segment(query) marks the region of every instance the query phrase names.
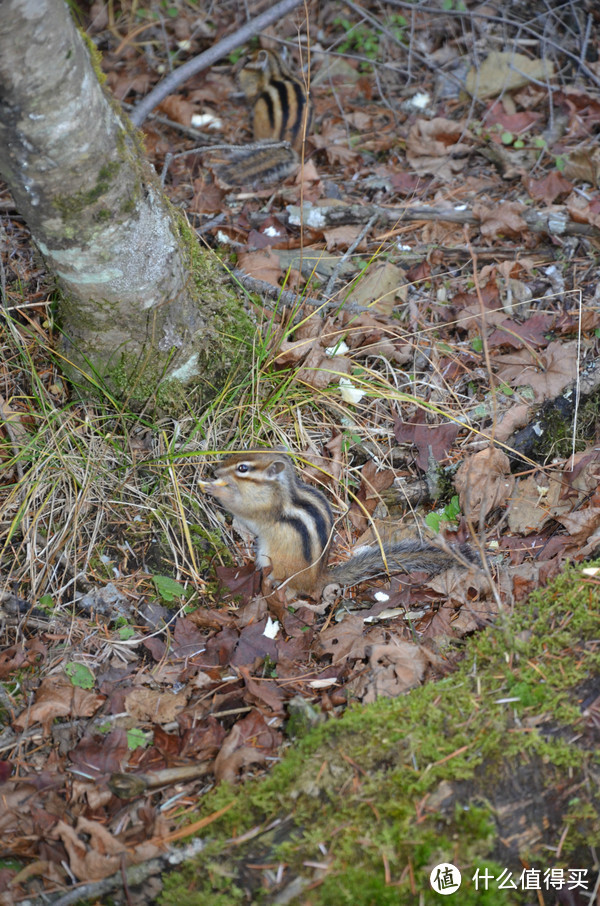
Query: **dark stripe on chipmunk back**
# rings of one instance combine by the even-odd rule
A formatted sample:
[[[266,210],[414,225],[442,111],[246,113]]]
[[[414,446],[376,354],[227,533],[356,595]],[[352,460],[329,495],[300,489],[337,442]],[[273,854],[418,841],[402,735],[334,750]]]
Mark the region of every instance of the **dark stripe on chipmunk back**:
[[[290,125],[291,139],[292,146],[301,133],[305,111],[308,103],[302,86],[297,81],[291,82],[296,98],[296,103],[295,107],[296,113],[295,121]],[[307,133],[310,128],[310,119],[308,116],[307,121]]]
[[[288,122],[291,110],[291,99],[289,95],[289,90],[293,84],[296,88],[295,83],[290,81],[272,80],[272,86],[276,91],[279,97],[281,116],[281,122],[279,125],[279,138],[283,141],[286,137],[286,132],[288,128]],[[302,99],[299,103],[303,103]],[[299,106],[296,103],[296,108]]]
[[[307,564],[311,564],[314,559],[311,547],[311,540],[310,533],[306,525],[301,519],[283,514],[281,518],[282,522],[286,523],[294,528],[300,537],[303,552],[303,556]]]
[[[266,110],[269,126],[269,128],[274,138],[279,136],[275,136],[276,122],[275,123],[276,116],[275,105],[274,107],[273,99],[269,91],[265,91],[260,94],[255,103],[255,108],[259,109],[259,106],[262,101]]]
[[[324,515],[323,510],[311,503],[307,503],[305,499],[303,503],[305,511],[314,519],[315,526],[321,547],[323,552],[330,542],[331,524],[329,516],[329,506]]]
[[[290,77],[287,81],[273,80],[271,85],[277,92],[280,101],[281,121],[279,125],[279,139],[288,140],[293,146],[301,128],[306,104],[306,100],[302,86]]]
[[[316,490],[306,485],[303,489],[303,496],[292,493],[291,502],[294,506],[305,511],[313,520],[319,539],[320,545],[320,549],[319,553],[327,547],[330,540],[331,520],[328,503],[324,497]],[[304,494],[309,494],[314,496],[319,502],[321,506],[309,502]]]

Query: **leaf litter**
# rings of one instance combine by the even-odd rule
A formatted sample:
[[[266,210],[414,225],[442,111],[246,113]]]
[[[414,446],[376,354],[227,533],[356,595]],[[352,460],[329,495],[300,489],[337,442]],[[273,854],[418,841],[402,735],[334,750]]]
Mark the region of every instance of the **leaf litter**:
[[[313,136],[303,179],[236,197],[214,182],[198,154],[175,156],[194,147],[197,117],[212,113],[220,141],[235,143],[249,135],[248,121],[231,100],[236,88],[228,65],[200,74],[161,104],[159,116],[145,124],[146,148],[174,203],[184,207],[209,244],[227,245],[248,277],[299,292],[291,313],[279,305],[263,319],[269,373],[292,376],[329,415],[307,425],[282,406],[270,436],[295,435],[309,474],[341,502],[348,519],[338,524],[338,550],[369,526],[382,534],[392,522],[414,531],[413,499],[439,508],[447,540],[487,539],[490,561],[502,557],[493,593],[483,571],[454,569],[432,579],[418,574],[370,583],[324,604],[287,600],[258,576],[246,549],[236,548],[238,565],[215,566],[218,585],[177,609],[177,598],[162,607],[143,567],[117,567],[113,584],[91,575],[88,607],[96,616],[24,614],[14,593],[4,593],[5,645],[0,655],[7,721],[2,735],[0,831],[8,842],[7,853],[30,867],[0,869],[0,903],[6,904],[78,881],[98,880],[156,856],[198,798],[214,781],[238,782],[268,768],[285,745],[288,709],[293,701],[308,700],[318,714],[337,715],[352,700],[365,702],[406,693],[412,686],[451,670],[455,655],[447,644],[493,621],[499,601],[512,607],[572,559],[591,557],[600,549],[597,415],[571,452],[571,414],[562,447],[559,429],[533,461],[515,457],[511,442],[516,428],[534,422],[540,406],[573,393],[579,374],[597,358],[599,325],[597,280],[600,204],[597,138],[600,108],[592,87],[556,83],[558,70],[549,58],[491,51],[465,77],[476,104],[442,90],[426,115],[405,104],[415,87],[357,72],[353,58],[335,70],[316,53],[313,92],[319,131]],[[124,4],[118,29],[97,1],[90,10],[90,31],[101,47],[109,87],[122,102],[147,93],[159,76],[153,58],[166,33],[179,61],[212,43],[214,25],[181,10],[176,20],[148,26],[140,54]],[[40,304],[35,328],[45,337],[44,289],[24,250],[28,240],[17,222],[1,249],[10,269],[8,287],[20,281]],[[355,209],[429,206],[436,214],[429,220],[376,221],[365,236]],[[31,428],[32,414],[17,393],[2,413],[16,423],[12,437]],[[445,522],[437,465],[460,499],[460,517]],[[125,593],[119,618],[135,617],[133,643],[121,637],[114,615],[114,582]],[[552,221],[585,230],[533,231],[527,215],[533,204]],[[95,681],[92,690],[80,687],[65,673],[68,662],[84,665]],[[319,297],[333,277],[324,320],[316,316],[302,294]],[[131,800],[120,798],[122,777],[141,781]],[[332,203],[350,219],[330,222],[319,213]],[[311,210],[301,230],[289,212],[303,203]],[[166,772],[194,767],[198,776],[172,782]],[[358,393],[342,408],[342,379],[351,381]],[[422,65],[418,89],[433,89],[433,75]],[[49,368],[47,390],[67,399]],[[350,495],[340,492],[340,477],[348,472]],[[27,571],[19,572],[21,594],[28,594]],[[372,101],[377,86],[393,104]],[[557,261],[563,270],[559,281],[547,271]],[[343,310],[344,299],[369,311]],[[130,563],[122,551],[112,562]],[[357,83],[366,93],[357,104]]]

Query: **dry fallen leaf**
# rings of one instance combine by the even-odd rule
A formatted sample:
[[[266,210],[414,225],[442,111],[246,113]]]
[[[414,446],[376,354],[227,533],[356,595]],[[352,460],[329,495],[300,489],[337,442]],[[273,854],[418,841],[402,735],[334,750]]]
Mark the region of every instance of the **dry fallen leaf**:
[[[413,443],[418,449],[417,464],[426,473],[432,460],[438,463],[444,462],[453,443],[461,428],[457,424],[448,422],[444,424],[434,425],[426,424],[426,414],[420,408],[412,418],[410,422],[405,422],[398,417],[394,425],[394,434],[398,443]]]
[[[541,201],[547,204],[552,204],[555,200],[561,196],[568,196],[573,189],[572,183],[558,170],[553,170],[545,176],[539,179],[528,177],[525,182],[528,193],[537,202]]]
[[[282,740],[282,734],[275,729],[268,726],[262,716],[258,712],[253,710],[250,714],[238,721],[233,727],[225,739],[215,760],[214,771],[216,779],[235,783],[241,768],[254,764],[264,763],[267,758],[272,755]]]
[[[346,342],[353,351],[353,358],[381,355],[389,361],[401,365],[414,359],[414,349],[402,328],[397,326],[397,322],[391,322],[376,311],[363,312],[358,316],[348,316],[345,320],[349,328],[346,334]]]
[[[493,96],[522,87],[532,82],[546,82],[554,76],[554,64],[549,60],[544,59],[540,60],[512,51],[506,52],[492,51],[480,65],[471,69],[466,77],[466,90],[473,96],[480,99]]]
[[[488,239],[495,239],[499,236],[516,237],[529,232],[529,227],[521,215],[526,209],[525,205],[517,201],[506,201],[491,207],[481,204],[474,204],[473,209],[473,215],[480,218],[480,229],[482,236]]]
[[[324,237],[326,241],[326,247],[328,251],[333,251],[340,248],[346,248],[353,243],[361,232],[362,226],[352,225],[342,225],[330,229],[324,230]],[[367,247],[363,239],[362,248]]]
[[[472,135],[463,123],[437,117],[431,120],[418,119],[410,129],[406,147],[406,157],[415,172],[420,175],[434,175],[441,179],[451,180],[454,175],[464,169],[467,161],[466,157],[472,140]]]
[[[194,196],[190,205],[190,211],[197,213],[212,213],[220,211],[223,207],[224,193],[215,183],[210,183],[203,177],[195,180],[193,184],[194,190]]]
[[[241,269],[256,279],[277,285],[282,275],[282,268],[279,257],[276,252],[269,248],[254,252],[241,252],[238,257],[238,264]]]
[[[564,174],[566,178],[576,181],[587,182],[596,188],[600,187],[600,150],[595,139],[594,143],[591,147],[574,149],[566,156]]]
[[[500,442],[506,442],[515,432],[529,423],[531,415],[531,406],[527,404],[524,403],[511,406],[502,416],[498,423],[494,432],[494,439]]]
[[[390,262],[383,262],[371,266],[352,287],[350,295],[351,300],[361,306],[369,306],[381,314],[388,315],[392,313],[397,302],[405,302],[407,297],[407,283],[405,271]]]
[[[578,497],[585,496],[597,490],[600,485],[600,451],[596,448],[588,449],[571,456],[565,465],[565,479],[568,483],[569,487],[578,492]]]
[[[496,326],[506,319],[506,312],[503,307],[498,286],[498,282],[495,273],[490,275],[488,282],[479,286],[479,291],[467,292],[457,292],[452,299],[452,304],[459,314],[458,322],[461,328],[474,331],[480,336],[483,327]]]
[[[171,723],[185,707],[187,702],[187,696],[184,692],[176,694],[163,689],[134,688],[125,698],[125,705],[127,713],[136,721],[150,721],[157,724]]]
[[[501,323],[497,329],[492,332],[488,339],[488,344],[490,348],[507,345],[518,350],[524,346],[531,346],[544,347],[548,345],[547,335],[555,319],[553,315],[538,313],[522,322],[517,322],[512,319],[507,319]]]
[[[586,223],[600,228],[600,213],[596,204],[590,204],[583,197],[575,196],[568,200],[566,205],[567,211],[572,220],[578,223]]]
[[[350,682],[350,688],[356,694],[360,691],[360,697],[363,702],[370,703],[381,697],[392,698],[402,694],[422,681],[427,665],[427,659],[419,646],[411,642],[396,640],[390,644],[375,644],[367,648],[370,670],[362,677],[358,677],[358,684]]]
[[[485,123],[488,128],[496,124],[500,124],[503,130],[508,131],[517,136],[523,133],[532,131],[532,127],[541,120],[541,114],[530,110],[520,110],[516,112],[507,112],[510,108],[516,110],[512,97],[506,96],[501,100],[495,100],[489,107],[485,116]],[[501,142],[501,135],[492,132],[490,136],[492,141]]]
[[[323,630],[318,637],[318,645],[322,654],[328,654],[332,656],[332,665],[342,664],[347,660],[363,660],[366,656],[366,645],[371,644],[384,643],[386,639],[386,630],[378,626],[371,628],[366,638],[364,632],[365,625],[363,615],[348,615],[341,623],[334,624]]]
[[[117,872],[128,849],[97,821],[91,821],[80,815],[74,828],[61,819],[51,833],[53,837],[61,840],[68,854],[70,869],[79,880],[96,881],[109,876]]]
[[[484,571],[473,564],[467,571],[461,567],[454,567],[445,570],[436,576],[430,578],[427,583],[428,587],[441,594],[454,604],[459,603],[466,605],[472,604],[472,593],[476,592],[483,597],[490,591],[489,581]],[[481,608],[480,602],[477,603],[477,610]],[[455,629],[453,621],[452,628]]]
[[[572,538],[579,544],[584,544],[590,536],[594,534],[600,524],[600,507],[587,507],[585,509],[573,512],[567,515],[555,517],[566,528]]]
[[[549,522],[568,512],[572,509],[572,502],[560,503],[561,482],[555,479],[550,481],[545,475],[538,474],[528,476],[517,483],[508,516],[508,523],[511,531],[522,534],[527,534],[533,531],[538,531]]]
[[[272,364],[280,366],[293,364],[297,364],[305,358],[315,345],[318,345],[318,338],[307,338],[292,341],[284,340],[278,343],[272,360]]]
[[[194,105],[178,95],[170,95],[159,104],[159,108],[168,118],[185,126],[190,126],[192,116],[195,111]]]
[[[66,677],[59,675],[51,675],[42,681],[37,691],[34,703],[23,711],[13,723],[20,728],[38,722],[42,723],[46,735],[50,732],[50,727],[54,719],[61,717],[79,718],[84,717],[91,717],[105,701],[106,696],[74,686]]]
[[[387,469],[379,469],[375,461],[369,460],[361,470],[361,483],[356,499],[352,504],[348,514],[354,526],[360,531],[364,531],[368,525],[365,510],[370,516],[374,511],[381,498],[380,493],[392,485],[395,477],[394,471]]]
[[[458,470],[455,479],[455,487],[459,494],[460,506],[466,517],[483,525],[487,516],[494,508],[506,506],[514,488],[515,479],[510,473],[510,461],[506,454],[493,445],[465,459]]]
[[[297,375],[297,380],[303,382],[316,389],[323,389],[333,382],[339,382],[340,376],[345,376],[350,373],[352,366],[351,360],[343,356],[327,356],[320,345],[315,345],[306,359],[302,368]]]
[[[341,126],[329,124],[331,121],[326,120],[320,132],[311,137],[312,143],[320,150],[325,151],[329,163],[333,165],[335,164],[346,165],[358,161],[360,157],[357,151],[349,147],[347,130]]]
[[[600,531],[596,530],[593,534],[589,535],[585,542],[575,541],[567,548],[568,553],[579,561],[584,561],[587,559],[596,559],[600,550]]]
[[[500,366],[497,373],[499,379],[514,387],[529,385],[533,389],[535,401],[539,403],[554,398],[571,383],[575,380],[577,373],[577,341],[564,342],[552,341],[545,350],[536,353],[526,348],[513,353],[495,358],[496,364]]]

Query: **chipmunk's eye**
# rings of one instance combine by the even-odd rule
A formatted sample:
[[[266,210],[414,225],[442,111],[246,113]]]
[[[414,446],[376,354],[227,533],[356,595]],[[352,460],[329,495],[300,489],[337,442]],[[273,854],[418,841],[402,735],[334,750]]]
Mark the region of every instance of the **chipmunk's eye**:
[[[237,467],[237,472],[242,474],[248,472],[249,470],[249,466],[245,463],[240,463]]]

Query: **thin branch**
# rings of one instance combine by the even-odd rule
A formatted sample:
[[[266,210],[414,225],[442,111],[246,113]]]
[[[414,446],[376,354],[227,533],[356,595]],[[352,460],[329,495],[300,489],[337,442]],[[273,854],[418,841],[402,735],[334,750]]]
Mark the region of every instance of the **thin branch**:
[[[355,223],[363,223],[374,215],[379,222],[396,224],[423,221],[433,221],[472,225],[478,227],[482,219],[469,210],[459,211],[447,208],[413,207],[391,208],[375,205],[351,204],[318,208],[319,228],[337,226]],[[570,219],[566,212],[544,212],[523,207],[519,214],[529,230],[534,233],[540,233],[552,236],[581,236],[593,238],[600,238],[600,229],[592,224],[578,223]],[[289,222],[294,225],[298,225],[302,216],[306,225],[311,228],[311,217],[314,209],[305,204],[303,211],[295,206],[289,208],[290,215]]]
[[[281,304],[292,308],[301,305],[316,308],[322,311],[337,310],[343,306],[339,301],[326,301],[314,298],[301,294],[297,294],[290,290],[286,290],[265,281],[260,280],[249,275],[239,269],[235,269],[230,272],[234,278],[250,292],[256,292],[264,298],[275,299]],[[343,305],[345,311],[358,314],[370,310],[371,306],[364,306],[348,301]]]

